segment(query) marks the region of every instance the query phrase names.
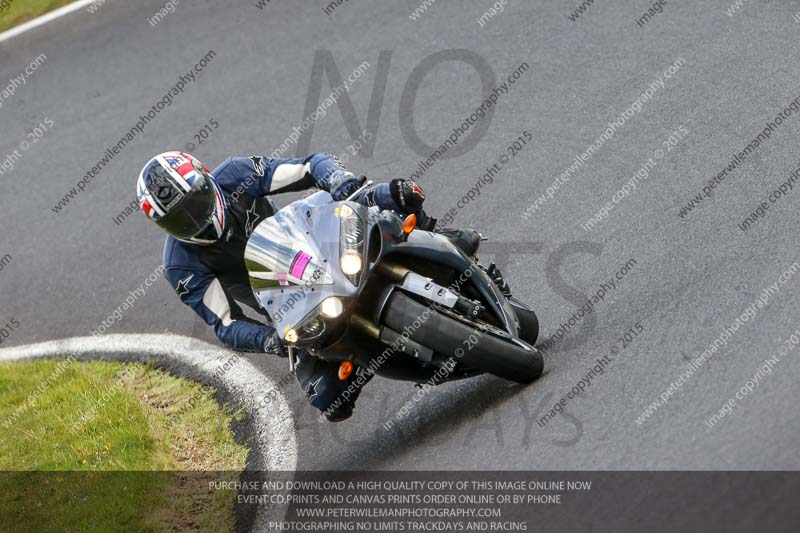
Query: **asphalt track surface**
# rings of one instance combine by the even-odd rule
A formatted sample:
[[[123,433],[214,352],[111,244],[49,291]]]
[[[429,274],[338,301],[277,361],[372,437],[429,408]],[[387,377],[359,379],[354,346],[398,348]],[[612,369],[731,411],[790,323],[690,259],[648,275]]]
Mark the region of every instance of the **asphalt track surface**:
[[[353,158],[349,166],[378,179],[409,176],[425,156],[404,138],[402,122],[413,110],[413,128],[428,145],[440,144],[482,100],[479,71],[463,61],[445,60],[411,83],[419,88],[411,109],[400,100],[412,71],[431,55],[450,49],[468,50],[483,59],[499,84],[524,61],[530,66],[481,124],[488,129],[475,145],[459,156],[440,160],[421,178],[433,213],[450,209],[526,129],[533,138],[457,217],[453,224],[476,227],[491,239],[486,249],[511,253],[500,262],[516,295],[539,311],[543,339],[553,335],[599,287],[632,258],[636,266],[564,338],[547,351],[547,374],[530,387],[516,387],[489,376],[439,387],[414,404],[409,415],[388,432],[381,425],[417,391],[408,384],[377,379],[364,391],[353,419],[336,426],[321,425],[294,384],[285,391],[295,415],[299,469],[515,469],[545,470],[730,469],[797,469],[800,422],[795,404],[800,368],[792,351],[711,430],[704,425],[800,325],[799,276],[793,276],[641,426],[635,419],[799,257],[795,190],[782,197],[746,234],[736,226],[798,167],[799,114],[789,117],[685,219],[677,213],[800,93],[796,10],[779,2],[751,2],[730,18],[728,0],[669,4],[642,28],[635,23],[650,2],[595,2],[575,22],[568,18],[578,3],[511,1],[482,27],[475,21],[493,5],[490,1],[436,2],[415,22],[409,18],[417,2],[345,2],[327,17],[323,2],[267,2],[199,1],[182,3],[154,28],[146,20],[165,4],[161,0],[107,1],[94,15],[82,10],[0,45],[0,80],[16,77],[41,52],[48,59],[0,110],[0,159],[18,149],[28,131],[47,118],[55,125],[0,177],[0,256],[13,256],[0,272],[0,323],[19,322],[2,347],[90,334],[160,264],[163,236],[138,214],[117,225],[112,221],[133,197],[136,172],[152,154],[184,146],[213,118],[221,125],[194,153],[212,167],[230,155],[270,154],[305,117],[314,57],[332,56],[343,77],[367,60],[371,66],[348,92],[356,113],[345,119],[336,105],[315,123],[310,150],[343,153],[353,141],[348,122],[364,129],[383,50],[390,58],[373,153]],[[213,335],[160,279],[109,331],[115,333],[179,333],[214,342]],[[217,54],[205,70],[58,215],[51,208],[163,95],[211,49]],[[686,63],[527,221],[522,212],[680,57]],[[565,411],[542,428],[534,421],[571,390],[636,322],[644,329]],[[688,132],[592,232],[580,227],[682,126]],[[286,373],[284,360],[252,354],[247,360],[276,381]],[[331,88],[323,76],[322,98]],[[438,57],[465,57],[461,51]]]

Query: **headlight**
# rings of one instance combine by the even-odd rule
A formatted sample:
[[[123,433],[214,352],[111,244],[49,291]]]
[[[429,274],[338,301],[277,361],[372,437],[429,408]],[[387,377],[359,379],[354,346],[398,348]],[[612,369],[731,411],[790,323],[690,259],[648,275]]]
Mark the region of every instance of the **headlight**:
[[[342,271],[354,285],[358,286],[361,280],[361,274],[363,269],[365,246],[366,225],[357,211],[363,206],[354,207],[344,202],[338,209],[340,221],[340,267]]]
[[[360,273],[362,268],[362,260],[358,253],[351,251],[347,251],[340,259],[340,265],[343,272],[349,276],[354,276]]]
[[[343,310],[343,304],[341,300],[337,297],[329,297],[323,301],[321,305],[320,310],[321,315],[327,318],[336,318],[342,314]]]
[[[297,344],[304,345],[312,342],[320,338],[325,331],[325,323],[318,314],[308,319],[298,326],[287,330],[284,336],[284,340],[290,344]]]
[[[287,327],[284,334],[284,339],[286,343],[300,346],[307,346],[312,343],[319,340],[326,334],[328,326],[337,327],[333,322],[326,323],[326,319],[335,319],[342,315],[344,308],[344,302],[339,297],[331,296],[321,302],[321,304],[310,313],[297,325],[291,328]]]

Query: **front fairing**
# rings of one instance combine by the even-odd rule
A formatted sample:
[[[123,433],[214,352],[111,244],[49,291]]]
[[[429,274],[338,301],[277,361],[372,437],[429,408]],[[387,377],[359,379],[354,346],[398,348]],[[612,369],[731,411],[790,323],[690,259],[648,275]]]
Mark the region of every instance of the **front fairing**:
[[[339,268],[339,252],[340,234],[339,211],[344,202],[334,202],[329,193],[321,191],[307,198],[292,203],[258,225],[251,236],[245,250],[245,262],[250,274],[250,282],[256,298],[272,320],[281,337],[289,329],[295,327],[315,311],[323,300],[330,296],[336,296],[346,301],[356,296],[360,288],[349,281]],[[349,206],[365,221],[367,217],[365,206],[348,202]]]

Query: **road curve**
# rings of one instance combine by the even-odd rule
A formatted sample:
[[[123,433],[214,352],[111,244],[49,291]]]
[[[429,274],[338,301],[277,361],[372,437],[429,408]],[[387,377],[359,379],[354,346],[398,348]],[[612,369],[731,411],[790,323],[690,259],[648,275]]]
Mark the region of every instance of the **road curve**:
[[[388,432],[382,425],[416,393],[408,384],[373,380],[350,421],[322,426],[296,387],[285,391],[296,429],[297,469],[796,470],[800,464],[800,422],[794,405],[800,368],[789,353],[744,396],[740,392],[800,326],[799,276],[785,276],[798,261],[797,186],[771,201],[799,164],[800,118],[792,111],[753,147],[755,139],[800,95],[797,26],[791,8],[777,3],[749,3],[729,17],[730,0],[672,4],[642,25],[636,22],[648,6],[598,1],[571,19],[578,4],[507,2],[503,11],[477,22],[493,4],[485,1],[437,2],[412,21],[417,2],[345,2],[326,15],[327,2],[183,2],[154,26],[148,21],[164,6],[163,0],[107,1],[92,15],[84,9],[0,44],[0,81],[18,77],[42,53],[46,59],[0,107],[0,164],[0,203],[4,222],[0,240],[0,323],[18,322],[0,348],[88,335],[106,322],[107,335],[180,333],[217,345],[212,333],[159,281],[143,286],[161,262],[162,235],[140,215],[124,216],[139,168],[154,153],[188,146],[212,168],[230,155],[269,154],[290,136],[338,83],[366,61],[369,65],[341,103],[332,105],[287,152],[310,150],[349,154],[352,169],[378,179],[409,176],[495,91],[497,104],[451,152],[418,175],[434,214],[454,213],[452,226],[473,226],[489,237],[482,257],[498,254],[514,294],[539,311],[543,339],[557,339],[547,350],[549,372],[530,387],[517,387],[489,377],[441,386],[414,403],[410,415]],[[215,55],[175,97],[57,213],[56,204],[210,51]],[[246,365],[277,381],[286,374],[285,360],[247,354]],[[353,141],[368,127],[375,145],[352,156]],[[54,125],[25,151],[20,145],[46,119]],[[707,422],[733,397],[737,410],[709,428]],[[542,422],[547,413],[577,386],[563,413]],[[745,230],[738,226],[764,202],[769,205]],[[194,137],[213,119],[221,124],[207,139]],[[616,197],[612,208],[587,230],[587,222]],[[609,355],[612,361],[590,376],[598,361]],[[519,76],[505,90],[498,88],[516,71]],[[502,169],[484,177],[496,162]]]

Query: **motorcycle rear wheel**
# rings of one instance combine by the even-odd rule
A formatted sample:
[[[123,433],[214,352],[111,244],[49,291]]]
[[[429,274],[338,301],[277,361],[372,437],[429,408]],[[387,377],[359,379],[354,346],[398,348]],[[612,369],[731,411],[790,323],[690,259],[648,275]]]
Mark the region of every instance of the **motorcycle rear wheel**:
[[[398,332],[408,331],[411,339],[447,357],[451,357],[466,365],[518,383],[528,384],[541,376],[543,369],[543,357],[534,347],[524,347],[447,316],[418,302],[404,293],[397,291],[390,298],[382,319],[385,325]]]

